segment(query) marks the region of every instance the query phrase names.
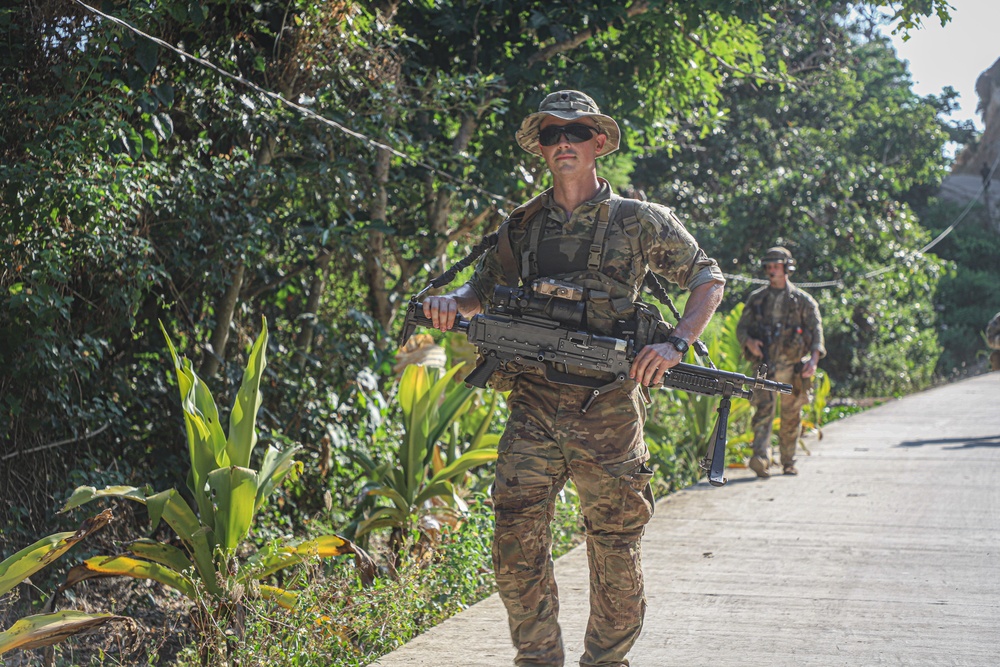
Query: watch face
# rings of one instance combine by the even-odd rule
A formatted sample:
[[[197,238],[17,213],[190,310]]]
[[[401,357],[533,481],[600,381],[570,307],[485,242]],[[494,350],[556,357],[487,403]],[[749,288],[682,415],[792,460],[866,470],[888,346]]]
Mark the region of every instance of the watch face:
[[[683,339],[676,337],[671,336],[668,340],[679,352],[683,353],[687,351],[690,345]]]

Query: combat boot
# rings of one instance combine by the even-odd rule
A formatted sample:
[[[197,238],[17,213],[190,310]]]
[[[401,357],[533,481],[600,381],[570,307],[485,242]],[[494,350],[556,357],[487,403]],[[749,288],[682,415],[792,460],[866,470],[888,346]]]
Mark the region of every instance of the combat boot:
[[[765,458],[758,456],[752,456],[748,465],[756,474],[760,478],[769,478],[770,474],[768,470],[768,462]]]

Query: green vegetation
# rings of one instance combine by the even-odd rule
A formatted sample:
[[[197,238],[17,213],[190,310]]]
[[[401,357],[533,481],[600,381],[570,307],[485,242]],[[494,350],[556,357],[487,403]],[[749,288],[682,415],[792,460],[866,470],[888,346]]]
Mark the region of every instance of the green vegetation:
[[[468,406],[476,390],[454,380],[464,364],[459,363],[438,378],[426,366],[410,365],[403,372],[396,397],[402,409],[404,431],[395,456],[378,463],[359,451],[368,480],[362,491],[370,498],[379,497],[389,500],[389,506],[372,507],[363,501],[358,507],[365,515],[353,533],[362,538],[374,530],[391,528],[389,549],[394,559],[403,545],[404,536],[420,529],[426,537],[439,529],[441,518],[460,521],[466,508],[453,482],[469,470],[496,460],[498,435],[487,433],[496,399],[488,407],[478,426],[473,430],[467,451],[451,460],[445,459],[442,438]]]
[[[33,614],[20,619],[9,628],[0,633],[0,654],[17,649],[25,650],[51,645],[81,632],[94,629],[112,621],[122,620],[122,617],[104,613],[90,613],[69,610],[60,612]],[[113,518],[109,509],[86,520],[77,531],[60,533],[47,536],[0,562],[0,596],[6,595],[16,586],[59,558],[77,544],[105,526]]]
[[[252,84],[238,82],[64,0],[35,0],[0,10],[6,48],[0,51],[0,475],[0,554],[16,554],[46,534],[72,532],[74,516],[55,512],[102,495],[131,501],[100,534],[1,600],[2,628],[38,609],[72,565],[164,581],[187,595],[148,589],[197,612],[180,648],[94,651],[94,664],[197,664],[224,656],[248,664],[364,664],[491,591],[489,465],[505,411],[502,395],[469,391],[452,379],[469,352],[445,335],[446,370],[394,369],[400,303],[458,259],[516,203],[546,187],[545,168],[510,140],[521,119],[553,88],[584,88],[622,124],[624,148],[601,164],[616,189],[632,185],[675,209],[728,274],[755,278],[762,251],[778,242],[791,246],[799,265],[796,281],[834,283],[812,289],[823,310],[830,354],[822,364],[830,392],[811,409],[817,427],[852,409],[837,399],[900,395],[977,368],[978,332],[997,309],[998,243],[977,210],[930,254],[916,252],[953,221],[958,211],[933,199],[947,166],[944,143],[977,137],[942,120],[953,98],[914,96],[905,66],[852,3],[595,0],[373,3],[354,0],[172,0],[102,3],[99,8]],[[714,419],[714,401],[659,392],[648,435],[660,495],[692,483]],[[750,285],[734,277],[722,311],[704,337],[718,365],[749,372],[734,345],[732,326]],[[892,7],[894,26],[914,30],[922,17],[948,18],[944,0],[877,1],[862,8]],[[553,529],[558,552],[580,540],[571,484],[558,504]],[[743,457],[750,412],[735,401],[728,459]],[[363,544],[379,567],[373,579],[355,570],[350,539]],[[260,91],[274,91],[330,122],[297,111]],[[79,583],[80,596],[102,597],[93,578]],[[101,611],[128,616],[142,606],[117,603]],[[165,349],[158,322],[177,339]],[[175,368],[181,404],[165,372]]]

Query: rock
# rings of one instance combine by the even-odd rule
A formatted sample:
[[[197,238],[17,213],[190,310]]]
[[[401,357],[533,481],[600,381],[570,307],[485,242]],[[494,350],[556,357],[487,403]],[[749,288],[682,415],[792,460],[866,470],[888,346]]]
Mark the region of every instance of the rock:
[[[977,112],[981,114],[984,125],[984,131],[979,141],[974,145],[968,146],[957,156],[952,169],[952,175],[965,174],[979,177],[981,182],[984,165],[988,167],[992,166],[1000,156],[1000,58],[992,66],[981,74],[977,80],[976,87],[978,98]],[[1000,167],[993,172],[993,182],[1000,184]],[[999,185],[992,189],[1000,189]]]

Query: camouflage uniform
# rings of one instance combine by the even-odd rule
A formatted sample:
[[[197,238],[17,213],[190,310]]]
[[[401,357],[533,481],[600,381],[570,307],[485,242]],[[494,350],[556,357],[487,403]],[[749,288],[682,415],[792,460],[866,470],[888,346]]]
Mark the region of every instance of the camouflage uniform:
[[[578,490],[585,527],[590,571],[591,611],[580,666],[628,666],[625,656],[638,636],[645,609],[639,540],[653,512],[648,452],[642,436],[646,415],[641,388],[632,381],[597,399],[585,415],[579,411],[590,391],[582,387],[554,384],[530,370],[516,376],[508,401],[510,415],[500,443],[493,497],[496,519],[493,559],[499,591],[508,612],[511,633],[520,666],[562,666],[565,656],[558,621],[558,595],[553,573],[549,524],[553,516],[555,498],[567,480],[572,478]],[[724,280],[715,260],[709,259],[669,209],[662,206],[618,198],[602,178],[599,193],[568,216],[552,199],[550,191],[541,195],[533,214],[508,227],[510,242],[526,285],[534,277],[555,277],[587,288],[587,328],[596,333],[610,333],[613,321],[630,317],[647,269],[686,288]],[[498,252],[492,250],[482,257],[470,282],[484,308],[488,308],[494,284],[508,284]],[[629,215],[611,215],[598,270],[588,268],[595,226],[608,206]],[[531,242],[534,227],[538,226],[537,245]]]
[[[811,296],[788,281],[784,290],[766,286],[754,291],[749,296],[737,328],[737,336],[742,346],[750,336],[761,340],[770,337],[770,343],[767,347],[768,377],[777,381],[792,384],[793,393],[781,398],[779,439],[781,462],[786,468],[794,464],[796,448],[801,428],[801,408],[810,401],[811,378],[801,378],[802,359],[817,350],[821,358],[826,354],[821,318],[817,303]],[[762,457],[766,461],[771,461],[771,437],[776,404],[774,392],[759,391],[754,393],[750,403],[756,408],[751,424],[754,434],[753,448],[754,456]]]
[[[990,321],[987,326],[986,331],[987,344],[992,350],[990,357],[991,370],[995,371],[1000,370],[1000,311]]]

